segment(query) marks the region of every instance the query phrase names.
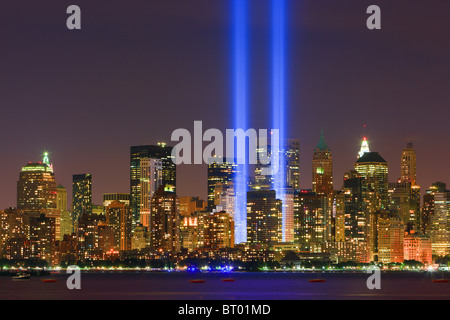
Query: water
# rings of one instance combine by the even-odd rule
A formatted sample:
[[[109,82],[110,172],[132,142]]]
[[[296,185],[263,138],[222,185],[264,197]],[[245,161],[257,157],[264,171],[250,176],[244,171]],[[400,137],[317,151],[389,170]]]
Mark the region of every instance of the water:
[[[381,290],[369,290],[366,285],[367,278],[371,275],[360,273],[326,273],[322,274],[300,273],[234,273],[230,274],[210,273],[198,273],[192,274],[181,272],[162,273],[152,272],[121,272],[87,273],[81,272],[81,290],[67,290],[66,281],[69,275],[62,273],[55,275],[56,283],[43,283],[40,277],[33,277],[28,281],[18,282],[12,281],[10,277],[0,277],[0,299],[114,299],[161,300],[307,300],[338,299],[342,300],[357,299],[450,299],[450,283],[433,283],[429,272],[399,272],[382,273],[381,280]],[[307,280],[320,277],[326,279],[326,283],[312,283]],[[205,283],[189,283],[189,280],[202,279]],[[222,278],[234,278],[235,282],[222,282]]]

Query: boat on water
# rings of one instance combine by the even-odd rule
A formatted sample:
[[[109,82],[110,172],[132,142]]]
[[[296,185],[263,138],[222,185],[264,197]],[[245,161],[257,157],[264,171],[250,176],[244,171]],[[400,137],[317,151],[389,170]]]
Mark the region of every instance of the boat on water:
[[[196,284],[201,283],[205,283],[205,280],[197,279],[193,280],[190,280],[189,283],[193,283]]]
[[[41,282],[46,283],[53,283],[57,282],[57,280],[53,278],[45,278],[41,279]]]
[[[233,282],[236,280],[232,278],[224,278],[223,277],[222,282]]]
[[[13,281],[28,280],[32,277],[31,276],[29,273],[18,273],[17,275],[12,277],[12,279]]]
[[[324,279],[309,279],[308,281],[312,283],[323,283],[327,281]]]
[[[447,279],[433,279],[432,282],[435,283],[447,283],[450,281]]]

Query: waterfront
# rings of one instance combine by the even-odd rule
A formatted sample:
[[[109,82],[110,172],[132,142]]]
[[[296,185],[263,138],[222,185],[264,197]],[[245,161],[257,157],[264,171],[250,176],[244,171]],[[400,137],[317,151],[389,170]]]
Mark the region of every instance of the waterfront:
[[[376,299],[391,300],[406,299],[410,300],[423,299],[450,299],[450,283],[433,283],[431,272],[387,272],[381,274],[381,290],[369,290],[365,284],[370,275],[362,273],[226,273],[146,272],[126,271],[128,272],[81,272],[81,290],[67,290],[66,281],[69,275],[64,273],[60,273],[52,276],[57,282],[51,283],[42,282],[42,277],[34,276],[28,281],[12,281],[10,277],[0,277],[0,299],[40,299],[51,300],[55,299],[70,300],[78,300],[82,299],[97,300],[103,299],[112,300],[238,300],[368,300]],[[318,278],[327,280],[321,283],[312,283],[307,280]],[[234,278],[234,282],[222,282],[223,278]],[[201,279],[205,283],[192,283],[188,281]],[[434,276],[440,277],[441,273]]]

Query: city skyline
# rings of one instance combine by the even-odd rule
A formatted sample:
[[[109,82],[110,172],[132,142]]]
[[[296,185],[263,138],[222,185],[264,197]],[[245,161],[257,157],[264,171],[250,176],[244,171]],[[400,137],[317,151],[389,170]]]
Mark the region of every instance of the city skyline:
[[[64,187],[69,195],[67,205],[70,212],[73,206],[72,199],[73,190],[72,185],[72,177],[88,175],[91,180],[92,205],[102,205],[105,194],[130,194],[130,164],[129,162],[124,170],[128,170],[128,186],[112,189],[107,192],[97,192],[93,186],[96,182],[95,173],[76,174],[74,173],[70,175],[70,185],[64,185],[58,178],[57,169],[54,169],[54,164],[52,160],[51,155],[47,150],[40,155],[44,158],[37,161],[29,161],[21,166],[22,167],[48,164],[52,171],[57,185]],[[304,176],[310,174],[312,168],[314,172],[315,166],[314,161],[316,161],[313,156],[307,164],[304,160],[300,160],[300,186],[297,190],[309,190],[314,191],[314,186],[313,179],[310,179],[312,183],[308,186],[302,181]],[[398,157],[399,176],[394,179],[391,175],[393,164],[387,161],[389,171],[388,176],[389,182],[396,182],[402,180],[401,174],[403,163],[403,158],[405,151],[410,149],[416,150],[415,146],[412,142],[408,142],[402,148]],[[177,196],[182,197],[198,197],[203,200],[207,201],[210,187],[207,176],[211,169],[208,169],[208,165],[200,165],[206,168],[206,178],[201,180],[205,192],[184,194],[180,195],[177,191]],[[331,188],[335,190],[341,190],[344,186],[344,179],[345,175],[349,170],[353,170],[353,165],[357,158],[355,156],[355,160],[349,165],[347,170],[339,177],[332,171],[332,179]],[[325,144],[325,148],[331,152],[332,148],[327,145],[324,138],[323,128],[320,136],[318,145],[314,148],[313,153]],[[447,181],[440,179],[436,179],[428,185],[417,184],[421,186],[421,196],[423,196],[428,187],[432,186],[434,183],[439,182],[447,183]],[[370,139],[363,137],[360,142],[359,151],[355,150],[354,154],[358,153],[370,144]],[[131,149],[161,148],[161,142],[155,146],[151,145],[147,146],[131,146]],[[15,195],[14,204],[6,206],[2,209],[17,207],[17,195]],[[334,170],[334,163],[337,159],[333,158],[331,162],[331,170]],[[421,168],[415,168],[415,175],[420,175]],[[173,168],[177,168],[184,165],[177,165],[173,164]],[[249,173],[254,176],[258,171]],[[177,186],[180,180],[175,179]],[[170,150],[172,146],[167,146]],[[292,141],[291,138],[286,141]],[[119,191],[124,189],[128,191]],[[128,149],[128,157],[130,151]]]

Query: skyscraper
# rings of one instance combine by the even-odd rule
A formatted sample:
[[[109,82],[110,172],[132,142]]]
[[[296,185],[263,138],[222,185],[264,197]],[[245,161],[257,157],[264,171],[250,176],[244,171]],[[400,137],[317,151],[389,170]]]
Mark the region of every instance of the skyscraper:
[[[60,238],[57,240],[63,240],[65,234],[66,235],[70,235],[73,231],[73,222],[72,217],[70,213],[67,209],[68,209],[67,204],[67,191],[62,185],[58,185],[57,190],[57,209],[60,213],[61,217],[60,230]]]
[[[345,200],[345,241],[364,242],[367,231],[366,229],[368,217],[364,209],[365,205],[363,197],[363,184],[364,178],[356,171],[353,170],[348,172],[344,175],[344,184],[343,188]]]
[[[363,196],[368,204],[367,208],[370,212],[374,212],[378,210],[387,210],[389,206],[388,185],[388,163],[380,156],[378,152],[367,152],[355,162],[355,169],[364,180],[363,185]]]
[[[235,163],[229,162],[225,158],[221,161],[215,161],[212,158],[208,167],[208,207],[211,209],[215,207],[215,194],[216,184],[220,183],[221,185],[232,184],[236,173],[236,169],[237,167]]]
[[[215,207],[219,206],[232,217],[234,221],[235,203],[235,194],[234,185],[232,182],[224,183],[217,183],[215,188],[214,195],[214,205]]]
[[[425,265],[432,265],[432,246],[431,241],[429,237],[424,235],[418,234],[413,231],[409,232],[411,233],[405,234],[404,239],[404,260],[413,260],[421,262]]]
[[[300,190],[300,144],[299,140],[293,139],[288,139],[286,146],[286,156],[285,156],[287,163],[287,168],[286,172],[287,176],[287,185],[295,190]]]
[[[434,192],[434,211],[429,220],[429,225],[427,233],[430,236],[432,244],[432,251],[433,255],[440,256],[442,257],[450,254],[450,190],[446,190],[442,192]]]
[[[312,165],[313,190],[316,194],[321,195],[331,196],[333,193],[333,165],[332,154],[324,138],[324,133],[322,129],[319,142],[314,152],[313,160]]]
[[[411,182],[402,182],[400,180],[395,183],[389,183],[390,209],[391,211],[396,212],[403,222],[408,230],[415,230],[416,219],[415,212],[412,208],[411,197]]]
[[[30,163],[23,167],[20,173],[17,185],[17,208],[28,214],[39,216],[42,214],[54,213],[57,207],[57,190],[53,168],[48,162],[48,155],[45,153],[43,162],[34,163]]]
[[[403,150],[401,158],[401,176],[400,180],[402,183],[409,184],[409,208],[413,221],[408,221],[408,227],[411,229],[418,230],[420,227],[420,187],[417,183],[416,164],[416,155],[415,150],[412,143],[408,143],[406,148]]]
[[[131,250],[131,242],[132,238],[131,229],[131,211],[129,206],[127,206],[123,203],[116,201],[114,201],[106,207],[106,223],[107,227],[113,231],[113,236],[114,250],[119,251],[127,250]]]
[[[410,182],[412,186],[416,185],[417,178],[416,173],[416,155],[415,150],[412,143],[408,143],[406,148],[403,150],[401,160],[401,182]]]
[[[171,185],[176,191],[176,166],[173,160],[172,153],[173,148],[163,143],[157,145],[141,146],[132,146],[130,152],[130,198],[132,214],[132,226],[133,230],[140,223],[149,225],[150,204],[151,198],[153,194],[159,186]],[[140,221],[143,216],[145,221]]]
[[[295,194],[297,204],[295,218],[295,240],[300,245],[300,249],[304,251],[321,252],[322,244],[327,241],[330,241],[331,231],[331,218],[329,215],[329,202],[327,196],[314,193],[310,190],[302,190]]]
[[[434,197],[436,193],[441,193],[446,192],[446,184],[442,182],[437,182],[432,184],[430,188],[425,193],[423,199],[423,204],[421,217],[420,222],[420,228],[423,233],[427,233],[429,229],[430,225],[430,218],[434,215],[435,209],[435,201]]]
[[[211,212],[206,212],[200,215],[199,218],[201,221],[202,229],[200,233],[202,239],[200,240],[203,244],[203,247],[210,250],[216,250],[226,248],[230,248],[234,247],[234,222],[230,214],[224,211],[216,211],[215,209]]]
[[[377,228],[376,237],[377,249],[374,261],[381,262],[385,264],[390,263],[404,263],[404,257],[404,225],[400,218],[396,215],[384,212],[376,216],[376,222]]]
[[[389,209],[388,176],[388,163],[382,158],[378,152],[373,152],[368,151],[364,152],[360,152],[361,156],[359,157],[354,165],[357,172],[363,179],[362,184],[362,197],[364,200],[364,210],[366,218],[366,242],[368,246],[368,251],[371,257],[370,260],[374,259],[377,252],[376,234],[377,230],[376,221],[376,216],[380,211]],[[368,147],[367,139],[364,139],[361,150],[362,151]]]
[[[75,226],[79,219],[85,214],[90,215],[92,212],[92,174],[79,174],[73,175],[72,194],[72,215],[73,221]]]
[[[30,217],[30,238],[29,236],[30,244],[30,259],[45,260],[50,264],[51,264],[54,258],[54,254],[55,236],[55,218],[46,217],[43,213],[39,216],[34,216]]]
[[[282,201],[276,198],[276,191],[249,191],[247,194],[247,242],[251,244],[275,244],[282,241]]]
[[[172,188],[161,186],[151,199],[151,212],[150,227],[151,241],[150,243],[152,250],[166,252],[177,252],[181,249],[180,234],[180,223],[179,202],[178,198]]]
[[[325,141],[323,128],[319,141],[314,151],[312,166],[312,191],[318,196],[324,196],[324,199],[327,203],[325,207],[326,211],[318,213],[318,215],[310,216],[314,219],[319,219],[318,221],[308,224],[317,226],[323,223],[323,226],[319,227],[322,232],[315,233],[320,241],[314,241],[312,242],[331,241],[333,233],[332,213],[334,192],[333,183],[333,162],[331,150]]]

